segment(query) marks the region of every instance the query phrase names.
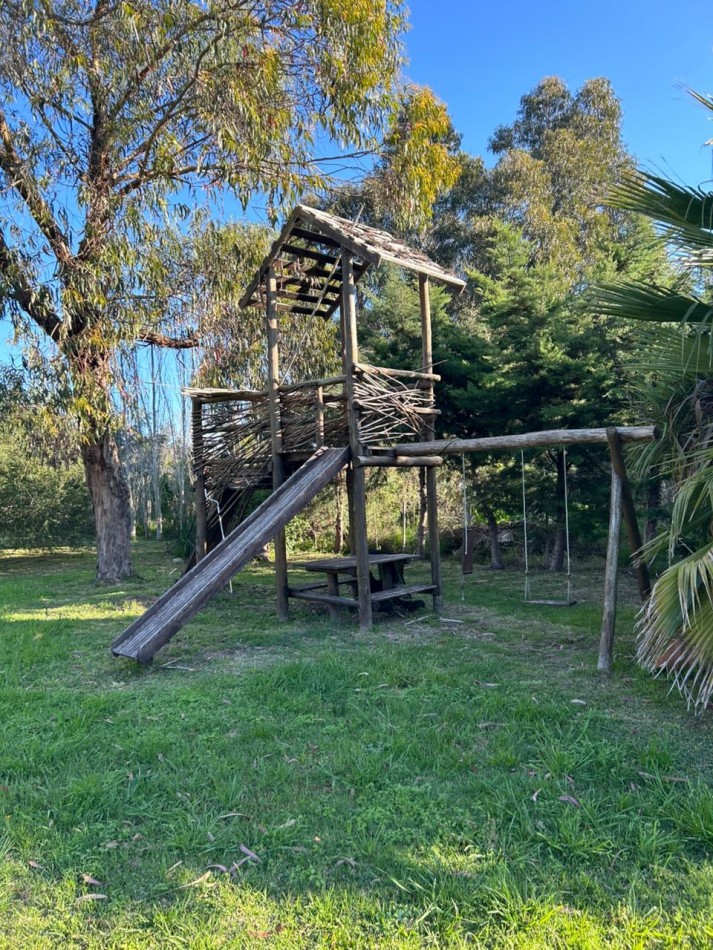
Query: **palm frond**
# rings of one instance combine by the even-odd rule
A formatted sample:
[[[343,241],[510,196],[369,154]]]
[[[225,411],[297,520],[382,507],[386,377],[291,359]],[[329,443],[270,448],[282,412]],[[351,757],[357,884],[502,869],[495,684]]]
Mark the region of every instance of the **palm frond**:
[[[677,184],[666,179],[639,170],[627,174],[611,193],[608,203],[621,210],[633,211],[648,217],[663,226],[664,233],[667,238],[688,248],[713,248],[713,193],[701,189]]]
[[[713,694],[713,542],[673,565],[656,581],[651,596],[640,612],[637,622],[637,658],[642,667],[655,675],[668,674],[686,699],[689,707],[693,706],[699,712],[706,708]]]
[[[621,281],[600,286],[593,289],[588,302],[590,308],[603,315],[620,318],[635,319],[648,322],[689,324],[704,328],[713,326],[713,306],[693,295],[681,293],[675,289],[654,284],[634,281]]]

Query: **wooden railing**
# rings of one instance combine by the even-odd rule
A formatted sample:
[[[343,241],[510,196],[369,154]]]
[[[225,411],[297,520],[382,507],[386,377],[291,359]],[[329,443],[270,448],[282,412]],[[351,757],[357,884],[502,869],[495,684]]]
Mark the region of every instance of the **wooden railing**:
[[[360,363],[353,366],[356,379],[354,390],[356,405],[359,411],[361,441],[366,445],[390,445],[403,440],[407,433],[418,439],[426,437],[437,411],[433,405],[432,386],[440,377],[431,373],[393,369]]]

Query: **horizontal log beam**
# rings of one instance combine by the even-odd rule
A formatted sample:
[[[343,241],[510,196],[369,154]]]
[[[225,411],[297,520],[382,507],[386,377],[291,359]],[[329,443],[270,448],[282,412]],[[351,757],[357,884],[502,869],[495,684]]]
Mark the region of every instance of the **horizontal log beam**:
[[[443,464],[443,458],[431,455],[427,456],[415,456],[380,455],[376,456],[358,456],[354,458],[354,467],[437,467]]]
[[[440,375],[428,372],[397,369],[386,367],[375,366],[371,364],[361,363],[354,363],[353,367],[354,373],[365,373],[375,375],[384,375],[390,377],[401,377],[422,380],[434,381],[438,382],[442,379]]]
[[[563,445],[592,444],[608,444],[607,428],[589,428],[587,429],[570,429],[546,430],[521,434],[487,438],[438,440],[427,442],[396,444],[393,448],[394,455],[401,456],[450,455],[474,452],[503,451]],[[639,427],[617,427],[616,431],[623,443],[656,441],[659,432],[655,426],[641,426]]]

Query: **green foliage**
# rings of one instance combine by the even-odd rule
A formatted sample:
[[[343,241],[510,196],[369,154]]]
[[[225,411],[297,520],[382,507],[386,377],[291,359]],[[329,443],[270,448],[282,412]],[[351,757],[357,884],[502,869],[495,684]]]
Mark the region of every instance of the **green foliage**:
[[[668,477],[675,494],[670,523],[648,549],[648,553],[666,552],[670,565],[656,582],[649,602],[638,622],[638,655],[643,667],[653,672],[668,671],[691,705],[704,710],[713,692],[713,584],[711,570],[713,510],[713,454],[711,450],[711,394],[713,361],[708,281],[710,277],[710,229],[706,209],[710,207],[713,195],[642,173],[633,173],[622,182],[612,198],[616,206],[637,211],[658,223],[666,239],[674,244],[682,273],[671,290],[655,282],[618,280],[601,286],[594,297],[592,306],[617,318],[627,316],[654,324],[654,328],[642,337],[640,349],[643,382],[640,395],[650,409],[656,410],[665,437],[642,456],[641,467],[654,466],[655,477]]]
[[[92,542],[94,527],[90,501],[81,465],[77,464],[54,466],[28,455],[26,441],[3,432],[0,436],[0,545],[6,548],[50,548],[58,546],[82,546]]]
[[[77,427],[61,410],[56,395],[47,389],[46,381],[36,373],[6,365],[0,368],[0,547],[52,548],[58,546],[82,546],[91,541],[94,528],[90,502],[82,467],[76,463],[78,440]]]

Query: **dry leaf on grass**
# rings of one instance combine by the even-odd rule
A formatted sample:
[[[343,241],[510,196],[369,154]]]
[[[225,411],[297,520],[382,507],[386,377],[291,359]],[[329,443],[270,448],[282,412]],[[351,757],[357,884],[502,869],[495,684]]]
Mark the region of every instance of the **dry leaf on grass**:
[[[577,799],[572,796],[568,795],[561,795],[558,800],[561,802],[566,803],[578,808],[581,807],[581,803]]]
[[[261,863],[260,857],[243,844],[240,844],[240,851],[247,856],[248,859],[254,860]]]
[[[86,873],[82,873],[81,877],[84,883],[95,886],[101,886],[102,883],[91,875]]]

